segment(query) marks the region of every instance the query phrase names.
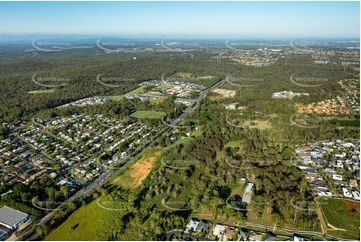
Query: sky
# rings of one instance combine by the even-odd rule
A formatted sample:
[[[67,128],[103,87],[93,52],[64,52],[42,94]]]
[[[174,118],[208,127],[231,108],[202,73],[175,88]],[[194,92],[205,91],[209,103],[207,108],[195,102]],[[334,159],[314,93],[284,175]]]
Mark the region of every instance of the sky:
[[[359,37],[360,31],[360,9],[359,2],[353,2],[0,2],[0,34],[69,34],[86,35],[84,34],[143,36],[159,36],[232,37],[252,36],[273,37],[297,37],[301,36],[314,37]]]

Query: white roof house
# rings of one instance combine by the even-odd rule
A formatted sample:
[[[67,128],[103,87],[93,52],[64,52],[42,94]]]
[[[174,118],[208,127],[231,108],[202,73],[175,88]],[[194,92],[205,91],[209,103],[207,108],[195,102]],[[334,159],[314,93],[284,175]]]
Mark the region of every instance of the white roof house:
[[[189,220],[191,221],[186,225],[186,231],[191,231],[189,230],[195,231],[199,223],[199,220],[193,219]]]
[[[249,204],[251,200],[252,192],[252,191],[254,184],[252,183],[247,183],[246,186],[245,191],[242,198],[242,202],[247,203]]]
[[[216,225],[213,230],[213,235],[218,237],[218,239],[221,238],[221,237],[223,234],[226,228],[224,225],[216,224]]]
[[[360,193],[357,191],[352,191],[353,198],[356,200],[360,200]]]
[[[342,175],[336,174],[332,174],[332,178],[333,180],[337,180],[342,181],[343,180]]]
[[[344,197],[351,198],[352,198],[352,195],[347,188],[342,188],[343,193]]]

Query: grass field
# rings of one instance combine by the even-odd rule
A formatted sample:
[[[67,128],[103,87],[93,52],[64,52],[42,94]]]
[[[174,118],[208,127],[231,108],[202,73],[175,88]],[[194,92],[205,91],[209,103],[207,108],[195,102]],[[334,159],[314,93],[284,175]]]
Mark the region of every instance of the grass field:
[[[198,137],[202,136],[203,132],[202,131],[198,129],[199,130],[194,130],[191,134],[190,136],[193,137]]]
[[[178,73],[174,74],[175,77],[186,78],[191,78],[195,75],[193,73],[183,72],[176,72]]]
[[[134,113],[130,115],[130,117],[138,119],[159,119],[165,115],[165,113],[164,112],[160,112],[149,110],[143,110],[141,111],[137,111]]]
[[[225,143],[225,147],[232,147],[230,148],[240,147],[238,148],[242,147],[243,143],[243,141],[241,140],[233,140],[235,141],[231,141],[226,144]]]
[[[271,129],[272,127],[271,123],[269,121],[265,121],[255,120],[253,121],[248,121],[244,122],[244,124],[243,125],[248,127],[251,128],[256,128],[262,130],[267,129]]]
[[[327,222],[333,226],[338,228],[348,230],[342,233],[344,235],[348,235],[355,236],[359,235],[360,217],[360,204],[359,202],[340,199],[326,198],[319,199],[322,210]]]
[[[190,144],[193,139],[199,137],[203,135],[203,132],[200,130],[195,130],[193,131],[192,131],[189,137],[180,137],[173,145],[175,146],[180,144],[184,144],[185,145]]]
[[[232,189],[230,197],[231,196],[233,196],[238,195],[242,197],[243,196],[244,188],[244,184],[240,182],[238,183],[237,183],[229,185],[227,186],[230,187]]]
[[[30,91],[27,93],[32,94],[45,94],[54,93],[56,89],[46,89],[42,90],[36,90]]]
[[[160,103],[164,102],[165,98],[163,97],[158,97],[160,98],[152,99],[151,98],[150,103],[155,104],[162,104]]]
[[[113,96],[105,96],[105,98],[109,99],[107,100],[116,101],[120,101],[124,99],[124,97],[120,95],[117,95]]]
[[[182,137],[177,140],[176,141],[174,144],[174,146],[182,144],[186,145],[191,143],[190,142],[192,141],[192,138],[188,137]]]
[[[137,88],[127,93],[130,94],[144,94],[146,90],[145,91],[145,87],[146,86],[142,85]]]
[[[142,183],[145,178],[147,177],[156,161],[159,157],[161,153],[161,151],[153,149],[149,149],[129,168],[123,172],[117,177],[113,180],[112,181],[113,184],[120,186],[124,188],[135,188],[139,187]]]
[[[81,207],[72,214],[67,220],[45,237],[45,240],[71,240],[75,241],[84,240],[109,240],[113,232],[115,227],[120,226],[119,221],[120,221],[119,216],[120,217],[122,211],[113,211],[107,210],[102,208],[98,205],[96,199],[90,203]]]
[[[112,201],[110,196],[103,195],[98,199],[96,199],[88,204],[84,205],[70,215],[69,218],[58,227],[45,237],[45,240],[56,240],[60,241],[64,240],[81,241],[87,240],[90,241],[98,240],[99,241],[112,240],[112,236],[115,230],[121,226],[121,218],[124,214],[129,213],[130,206],[124,206],[124,203],[117,201]],[[134,188],[140,185],[148,175],[157,159],[161,155],[161,150],[149,149],[133,164],[118,176],[114,178],[111,182],[117,185],[128,188]]]

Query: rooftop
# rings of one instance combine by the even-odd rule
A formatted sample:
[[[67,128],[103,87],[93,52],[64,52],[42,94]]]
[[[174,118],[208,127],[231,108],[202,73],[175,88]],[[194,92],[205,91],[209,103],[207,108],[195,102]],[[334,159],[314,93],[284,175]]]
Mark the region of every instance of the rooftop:
[[[4,206],[0,208],[0,223],[11,226],[11,227],[16,225],[20,222],[28,218],[28,214],[22,212],[6,206]]]

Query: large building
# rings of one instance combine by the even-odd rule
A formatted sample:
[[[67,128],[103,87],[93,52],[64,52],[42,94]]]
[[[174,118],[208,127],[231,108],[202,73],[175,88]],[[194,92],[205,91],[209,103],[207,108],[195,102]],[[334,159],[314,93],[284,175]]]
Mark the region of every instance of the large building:
[[[3,241],[7,239],[11,233],[11,229],[10,231],[9,229],[5,227],[0,225],[0,241]]]
[[[0,208],[0,225],[4,225],[3,226],[12,230],[16,229],[22,224],[28,220],[29,215],[20,211],[14,209],[6,206],[4,206]]]

